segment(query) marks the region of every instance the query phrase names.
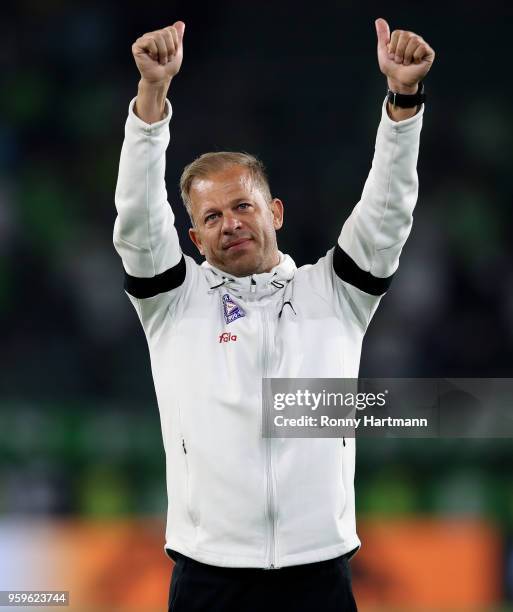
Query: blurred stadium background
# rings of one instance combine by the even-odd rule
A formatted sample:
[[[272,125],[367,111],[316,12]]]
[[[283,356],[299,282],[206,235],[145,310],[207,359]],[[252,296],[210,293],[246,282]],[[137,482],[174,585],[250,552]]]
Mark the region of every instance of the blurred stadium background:
[[[260,156],[268,167],[273,193],[284,200],[287,214],[280,245],[299,265],[317,260],[335,243],[341,224],[359,197],[370,166],[385,84],[376,61],[374,19],[383,15],[394,28],[415,30],[426,38],[438,54],[426,84],[428,98],[419,160],[420,192],[413,230],[394,283],[373,321],[364,345],[361,374],[367,377],[511,377],[513,358],[512,88],[509,45],[513,9],[500,2],[395,3],[317,1],[119,3],[21,0],[4,13],[0,54],[3,82],[0,121],[0,314],[2,320],[0,386],[0,589],[70,589],[72,610],[164,610],[172,563],[163,554],[165,500],[164,459],[146,344],[136,316],[122,289],[122,267],[110,241],[115,214],[113,197],[127,108],[139,78],[131,56],[131,42],[143,33],[183,19],[187,24],[184,65],[171,90],[174,115],[166,178],[185,253],[194,254],[186,236],[187,219],[179,201],[177,183],[182,167],[204,150],[245,149]],[[513,448],[510,440],[451,440],[360,440],[356,480],[358,518],[363,547],[352,563],[355,591],[362,611],[501,611],[513,609]]]

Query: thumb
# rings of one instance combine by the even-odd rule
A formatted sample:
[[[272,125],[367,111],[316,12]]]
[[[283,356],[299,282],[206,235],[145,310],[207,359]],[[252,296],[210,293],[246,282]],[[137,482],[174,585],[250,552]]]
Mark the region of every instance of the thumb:
[[[185,27],[185,23],[182,21],[178,21],[173,24],[173,26],[177,31],[179,37],[180,43],[183,39],[183,38]]]
[[[382,18],[378,18],[375,22],[376,31],[378,40],[378,47],[386,47],[390,40],[390,31],[389,26],[386,20]]]

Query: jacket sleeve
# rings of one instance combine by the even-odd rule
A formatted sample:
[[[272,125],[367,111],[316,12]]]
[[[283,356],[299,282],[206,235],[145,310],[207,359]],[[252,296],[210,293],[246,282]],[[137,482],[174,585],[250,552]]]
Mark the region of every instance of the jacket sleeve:
[[[354,306],[365,311],[358,314],[368,323],[382,295],[387,291],[398,265],[400,254],[412,227],[413,210],[417,200],[418,188],[417,163],[424,104],[417,114],[406,120],[395,122],[388,116],[385,98],[382,108],[381,119],[378,129],[372,166],[365,184],[361,198],[344,224],[333,254],[333,270],[344,286],[343,294],[349,292]]]
[[[125,128],[125,136],[121,153],[115,197],[117,216],[115,223],[113,240],[116,250],[122,259],[125,273],[125,288],[139,315],[143,302],[157,296],[169,303],[177,294],[177,289],[184,283],[186,272],[185,261],[179,245],[178,235],[174,226],[174,215],[168,202],[165,181],[165,156],[170,137],[169,127],[172,111],[170,103],[166,100],[167,116],[159,122],[149,125],[134,114],[135,97],[131,102]]]

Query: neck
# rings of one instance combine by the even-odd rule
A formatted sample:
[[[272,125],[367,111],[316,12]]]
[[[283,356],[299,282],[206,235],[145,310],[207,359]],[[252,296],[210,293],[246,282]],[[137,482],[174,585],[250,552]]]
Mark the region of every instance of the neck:
[[[261,271],[261,272],[265,273],[269,272],[276,266],[280,263],[280,255],[278,251],[276,250],[272,259],[273,263],[268,267]]]

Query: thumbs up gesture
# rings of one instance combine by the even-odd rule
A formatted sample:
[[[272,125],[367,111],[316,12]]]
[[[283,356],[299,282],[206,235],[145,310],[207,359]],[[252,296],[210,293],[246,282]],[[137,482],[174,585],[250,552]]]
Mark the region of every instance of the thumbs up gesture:
[[[179,72],[183,57],[183,39],[185,27],[185,22],[177,21],[171,26],[152,32],[147,33],[136,40],[132,47],[132,52],[141,76],[146,82],[154,84],[168,82]]]
[[[377,37],[377,53],[380,70],[387,78],[389,88],[397,93],[411,94],[417,92],[417,85],[426,75],[432,66],[435,56],[435,52],[423,38],[412,31],[394,30],[390,36],[390,29],[386,20],[380,18],[375,21]]]

